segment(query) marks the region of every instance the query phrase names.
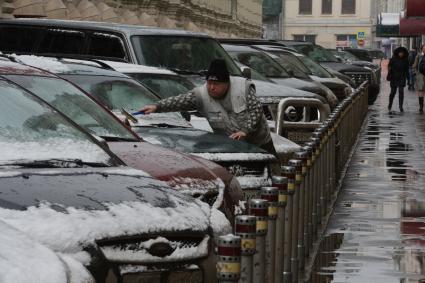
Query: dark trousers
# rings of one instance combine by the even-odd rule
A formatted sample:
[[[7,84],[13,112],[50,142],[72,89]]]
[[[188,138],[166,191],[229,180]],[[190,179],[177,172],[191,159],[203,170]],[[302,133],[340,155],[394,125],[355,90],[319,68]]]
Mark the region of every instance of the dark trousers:
[[[404,93],[404,86],[391,86],[391,90],[390,94],[389,101],[388,109],[390,110],[392,107],[393,101],[398,89],[399,95],[399,107],[401,111],[403,109]]]

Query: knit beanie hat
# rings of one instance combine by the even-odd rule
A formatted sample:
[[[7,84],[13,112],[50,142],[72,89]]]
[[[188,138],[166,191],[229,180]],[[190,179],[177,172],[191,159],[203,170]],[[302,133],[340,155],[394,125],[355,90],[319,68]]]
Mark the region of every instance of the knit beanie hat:
[[[228,70],[225,61],[221,59],[216,59],[211,62],[211,63],[206,76],[206,80],[208,80],[220,82],[229,82],[230,78]]]

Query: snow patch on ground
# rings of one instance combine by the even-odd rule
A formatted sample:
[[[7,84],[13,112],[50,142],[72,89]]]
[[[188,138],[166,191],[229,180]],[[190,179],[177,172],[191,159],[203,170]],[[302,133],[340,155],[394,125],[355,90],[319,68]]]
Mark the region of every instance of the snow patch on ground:
[[[206,231],[209,225],[210,210],[207,204],[197,201],[181,203],[179,199],[170,195],[169,199],[174,203],[176,207],[156,207],[148,203],[132,202],[125,202],[118,204],[106,204],[107,210],[100,210],[89,211],[70,207],[65,209],[65,213],[56,211],[47,204],[42,204],[38,207],[30,207],[23,211],[0,208],[0,219],[12,226],[30,235],[35,239],[57,251],[68,253],[73,253],[81,251],[83,245],[93,244],[95,240],[126,235],[134,235],[144,233],[155,233],[187,230],[198,231]]]
[[[211,223],[211,227],[213,231],[214,237],[215,238],[219,236],[228,234],[232,232],[232,227],[229,221],[223,213],[219,210],[215,208],[212,208],[211,213],[210,221]]]

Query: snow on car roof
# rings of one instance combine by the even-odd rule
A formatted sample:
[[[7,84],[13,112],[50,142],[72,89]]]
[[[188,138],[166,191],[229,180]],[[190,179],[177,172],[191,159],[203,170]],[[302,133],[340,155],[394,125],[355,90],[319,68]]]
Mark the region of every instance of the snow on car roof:
[[[169,70],[161,68],[149,66],[134,64],[121,62],[104,60],[98,60],[108,65],[114,69],[119,72],[126,73],[139,73],[158,74],[173,75],[177,75],[177,74]]]
[[[41,70],[15,62],[13,62],[7,59],[4,59],[0,60],[0,74],[4,74],[31,75],[54,76],[50,74]]]

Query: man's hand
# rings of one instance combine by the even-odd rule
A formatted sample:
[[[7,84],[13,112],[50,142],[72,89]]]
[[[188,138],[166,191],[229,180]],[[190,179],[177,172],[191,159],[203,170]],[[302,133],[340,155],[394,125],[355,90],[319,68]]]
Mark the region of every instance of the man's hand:
[[[234,133],[229,136],[229,138],[236,140],[242,140],[246,137],[246,133],[242,132],[243,131],[239,131],[235,133]]]
[[[140,111],[146,113],[144,114],[148,114],[155,113],[157,109],[157,106],[155,105],[148,105],[144,106],[141,110],[140,108]]]

